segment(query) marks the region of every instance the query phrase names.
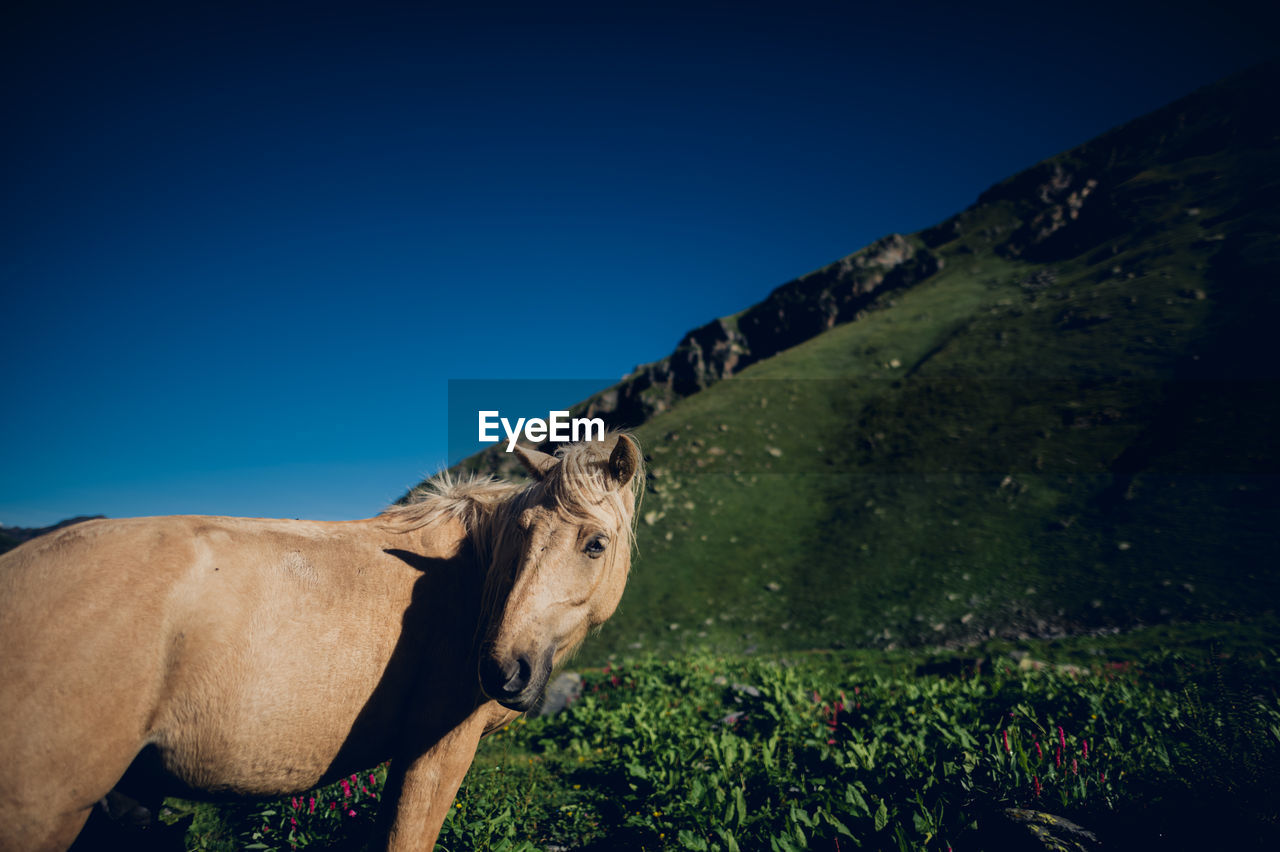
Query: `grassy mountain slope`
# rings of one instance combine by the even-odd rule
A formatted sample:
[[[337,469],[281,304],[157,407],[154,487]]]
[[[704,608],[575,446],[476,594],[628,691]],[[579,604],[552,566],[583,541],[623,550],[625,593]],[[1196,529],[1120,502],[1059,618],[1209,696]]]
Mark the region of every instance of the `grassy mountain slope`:
[[[1273,524],[1280,507],[1272,433],[1279,402],[1269,330],[1277,311],[1279,124],[1265,104],[1280,78],[1275,64],[1229,79],[997,184],[966,211],[917,235],[895,237],[778,289],[760,305],[691,333],[673,355],[583,408],[633,422],[652,463],[637,564],[621,608],[585,652],[591,660],[615,653],[685,649],[764,650],[968,641],[986,636],[1042,635],[1185,620],[1270,617],[1280,589]]]

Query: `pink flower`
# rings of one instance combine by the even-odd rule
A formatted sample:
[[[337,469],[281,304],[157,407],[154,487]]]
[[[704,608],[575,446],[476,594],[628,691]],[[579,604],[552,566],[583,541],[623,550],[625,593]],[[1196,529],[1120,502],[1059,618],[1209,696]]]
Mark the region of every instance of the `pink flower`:
[[[1009,743],[1008,737],[1008,733],[1007,729],[1002,730],[1003,745],[1004,749],[1007,753],[1011,753],[1011,749]]]
[[[1059,745],[1060,749],[1065,750],[1065,734],[1064,730],[1062,726],[1058,726],[1059,741]]]
[[[1072,773],[1078,775],[1078,766],[1077,759],[1073,758],[1071,763],[1071,767]]]
[[[1088,759],[1088,743],[1087,739],[1082,741],[1082,759]]]
[[[330,807],[331,811],[337,808],[336,802],[331,802]]]
[[[354,809],[349,809],[347,813],[348,818],[349,817],[354,817],[357,815]]]
[[[1043,755],[1041,747],[1037,739],[1033,744],[1037,755],[1037,760],[1043,759]]]
[[[376,786],[376,780],[375,775],[371,773],[369,776],[369,785],[372,787]]]
[[[317,801],[315,797],[311,797],[309,801],[309,813],[314,813],[316,808]]]
[[[1034,791],[1036,798],[1040,797],[1042,790],[1042,786],[1037,774],[1033,776],[1034,786]]]
[[[344,799],[352,797],[350,784],[347,779],[343,778],[340,782],[344,793]]]

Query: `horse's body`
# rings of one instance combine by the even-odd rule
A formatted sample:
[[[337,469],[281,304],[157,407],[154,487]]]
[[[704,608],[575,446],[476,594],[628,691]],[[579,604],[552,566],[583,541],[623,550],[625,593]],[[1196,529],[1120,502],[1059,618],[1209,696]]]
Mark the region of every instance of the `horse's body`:
[[[153,749],[168,776],[189,790],[259,797],[294,793],[391,758],[381,830],[390,849],[430,849],[482,735],[536,702],[551,667],[614,610],[627,572],[638,453],[629,439],[619,437],[607,461],[589,446],[573,448],[563,463],[539,453],[523,454],[537,480],[527,488],[486,482],[444,485],[437,494],[369,520],[332,523],[199,517],[93,521],[32,541],[0,560],[0,850],[60,850],[71,843],[92,806],[112,789],[142,749]]]

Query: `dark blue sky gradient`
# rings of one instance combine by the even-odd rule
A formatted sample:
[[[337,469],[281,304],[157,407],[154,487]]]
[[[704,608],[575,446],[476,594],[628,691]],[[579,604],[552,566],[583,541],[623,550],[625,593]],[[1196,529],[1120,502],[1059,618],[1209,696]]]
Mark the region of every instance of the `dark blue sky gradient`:
[[[968,205],[988,184],[1227,74],[1268,58],[1276,43],[1274,12],[1263,21],[1245,5],[1099,3],[1048,8],[1046,4],[596,3],[31,3],[7,13],[0,40],[5,118],[0,257],[3,315],[4,418],[0,418],[0,524],[41,525],[78,513],[134,514],[195,513],[341,518],[370,515],[444,461],[447,379],[613,377],[668,353],[685,330],[758,301],[776,285],[855,250],[885,233],[917,231]]]

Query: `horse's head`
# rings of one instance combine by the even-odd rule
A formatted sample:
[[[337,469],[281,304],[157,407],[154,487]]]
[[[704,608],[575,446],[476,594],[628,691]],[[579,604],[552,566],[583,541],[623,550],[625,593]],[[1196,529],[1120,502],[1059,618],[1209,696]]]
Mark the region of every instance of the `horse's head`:
[[[557,456],[519,448],[515,450],[535,481],[495,513],[489,541],[490,562],[485,593],[488,620],[480,649],[479,676],[484,693],[508,708],[523,711],[535,705],[554,665],[578,646],[588,633],[611,616],[621,597],[629,570],[633,535],[633,520],[643,483],[641,454],[633,439],[621,434],[604,442],[573,445]]]

